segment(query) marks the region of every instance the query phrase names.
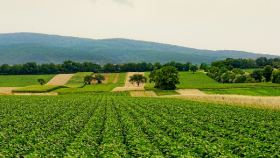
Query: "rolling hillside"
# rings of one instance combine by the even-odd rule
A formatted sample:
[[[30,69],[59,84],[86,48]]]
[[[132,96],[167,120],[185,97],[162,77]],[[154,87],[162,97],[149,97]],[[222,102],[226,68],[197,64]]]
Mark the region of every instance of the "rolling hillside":
[[[225,50],[218,51],[202,50],[178,46],[158,43],[124,39],[108,39],[98,40],[82,38],[51,35],[32,33],[11,33],[7,34],[0,34],[0,64],[6,63],[11,64],[20,64],[31,61],[39,63],[47,63],[51,62],[56,63],[61,63],[65,60],[71,60],[79,62],[89,61],[103,65],[107,63],[121,64],[131,62],[149,62],[153,63],[158,62],[165,63],[171,61],[181,62],[184,63],[189,61],[195,64],[199,64],[203,62],[210,63],[210,62],[228,58],[228,57],[235,58],[250,58],[255,59],[262,56],[269,58],[274,58],[280,56],[262,54],[258,54],[241,51]]]

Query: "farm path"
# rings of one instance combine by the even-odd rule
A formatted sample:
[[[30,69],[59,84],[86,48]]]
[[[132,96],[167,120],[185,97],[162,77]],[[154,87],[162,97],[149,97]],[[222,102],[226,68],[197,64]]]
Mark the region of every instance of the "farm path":
[[[115,76],[114,81],[113,79],[113,83],[117,83],[118,79],[120,73],[117,73]]]
[[[178,89],[180,90],[175,90],[179,93],[181,94],[179,95],[207,95],[205,93],[197,89]]]
[[[12,93],[12,90],[18,89],[23,87],[0,87],[0,91],[1,95],[3,93]]]
[[[125,85],[124,87],[117,87],[111,91],[145,91],[144,87],[145,85],[145,83],[140,83],[139,88],[136,83],[132,84],[131,83],[130,81],[129,83],[130,77],[131,76],[133,76],[135,74],[140,74],[144,75],[144,72],[128,72],[127,75]]]
[[[99,74],[104,76],[105,78],[105,79],[103,82],[102,80],[102,84],[107,84],[110,76],[112,74],[110,73],[96,73],[91,76],[94,77],[95,77],[95,75]],[[92,79],[91,84],[96,84],[99,82],[97,80],[93,80]]]
[[[157,97],[157,95],[152,91],[131,91],[130,93],[132,97]]]
[[[57,75],[50,80],[46,85],[63,85],[67,83],[71,78],[74,74],[59,74]]]

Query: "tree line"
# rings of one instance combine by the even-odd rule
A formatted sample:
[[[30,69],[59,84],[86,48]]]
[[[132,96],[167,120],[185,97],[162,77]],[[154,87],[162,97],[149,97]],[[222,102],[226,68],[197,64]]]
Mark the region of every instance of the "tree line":
[[[113,64],[109,63],[102,66],[98,64],[90,62],[85,62],[81,63],[69,60],[68,60],[66,61],[65,61],[61,64],[48,63],[42,64],[40,65],[35,62],[28,62],[24,64],[13,64],[15,65],[2,64],[0,67],[0,74],[3,75],[17,75],[40,74],[58,74],[69,73],[84,72],[88,72],[101,73],[99,72],[108,73],[133,72],[143,72],[155,70],[162,68],[166,66],[172,66],[178,69],[178,71],[189,71],[191,66],[191,62],[181,63],[173,61],[163,64],[157,62],[153,64],[144,62],[140,63],[126,63],[122,65],[118,64]]]

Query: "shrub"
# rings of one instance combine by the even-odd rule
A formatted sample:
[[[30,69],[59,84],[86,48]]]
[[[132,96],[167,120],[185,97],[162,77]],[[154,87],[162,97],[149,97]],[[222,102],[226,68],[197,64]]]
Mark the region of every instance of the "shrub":
[[[255,83],[256,82],[254,78],[248,76],[245,81],[245,83]]]

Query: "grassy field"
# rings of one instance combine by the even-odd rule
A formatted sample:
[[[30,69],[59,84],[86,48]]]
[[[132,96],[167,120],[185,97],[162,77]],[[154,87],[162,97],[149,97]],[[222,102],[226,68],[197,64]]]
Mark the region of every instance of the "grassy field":
[[[245,72],[252,73],[254,69],[241,69]]]
[[[119,77],[118,78],[118,83],[115,84],[113,83],[102,84],[86,85],[83,87],[82,88],[78,87],[63,88],[55,90],[52,92],[56,92],[60,94],[75,93],[93,92],[105,92],[110,91],[117,87],[121,87],[124,86],[125,81],[127,73],[120,73]],[[111,76],[113,76],[111,80],[113,80],[116,74],[113,74],[112,72],[108,81],[109,83]]]
[[[234,106],[188,101],[177,99],[134,97],[130,97],[125,93],[116,93],[109,92],[105,93],[72,94],[56,96],[0,96],[0,123],[1,145],[0,151],[1,157],[277,157],[280,153],[279,147],[280,111],[266,110]]]
[[[241,88],[264,87],[280,87],[280,84],[268,83],[237,83],[233,84],[225,83],[225,84],[217,82],[211,78],[206,75],[206,74],[201,72],[197,72],[194,74],[191,72],[180,72],[180,84],[177,85],[177,88],[182,89],[206,89],[225,88]]]
[[[86,85],[82,88],[64,88],[58,89],[52,92],[56,92],[60,94],[69,93],[73,93],[90,92],[94,92],[103,91],[101,92],[110,91],[114,89],[114,88],[124,86],[121,84],[97,84],[93,85]]]
[[[94,73],[92,72],[79,72],[77,73],[64,85],[71,88],[75,88],[82,87],[85,85],[84,78],[84,77],[88,75],[92,75]]]
[[[31,85],[39,85],[39,83],[37,81],[38,78],[42,78],[44,79],[46,83],[54,77],[56,75],[3,75],[5,76],[0,76],[0,87],[23,87]]]
[[[44,86],[38,85],[30,85],[32,86],[28,86],[18,89],[14,90],[11,92],[26,93],[37,93],[48,92],[61,88],[62,88],[66,86],[50,85],[42,85]]]
[[[116,73],[111,73],[107,83],[109,83],[107,84],[113,83],[114,79],[116,75]]]
[[[207,90],[202,91],[207,94],[230,94],[241,95],[258,96],[280,96],[280,88],[273,87],[267,87],[263,88],[251,88],[233,89],[221,89]]]
[[[118,84],[123,84],[124,86],[126,79],[127,73],[126,72],[124,73],[120,73],[117,81]]]

